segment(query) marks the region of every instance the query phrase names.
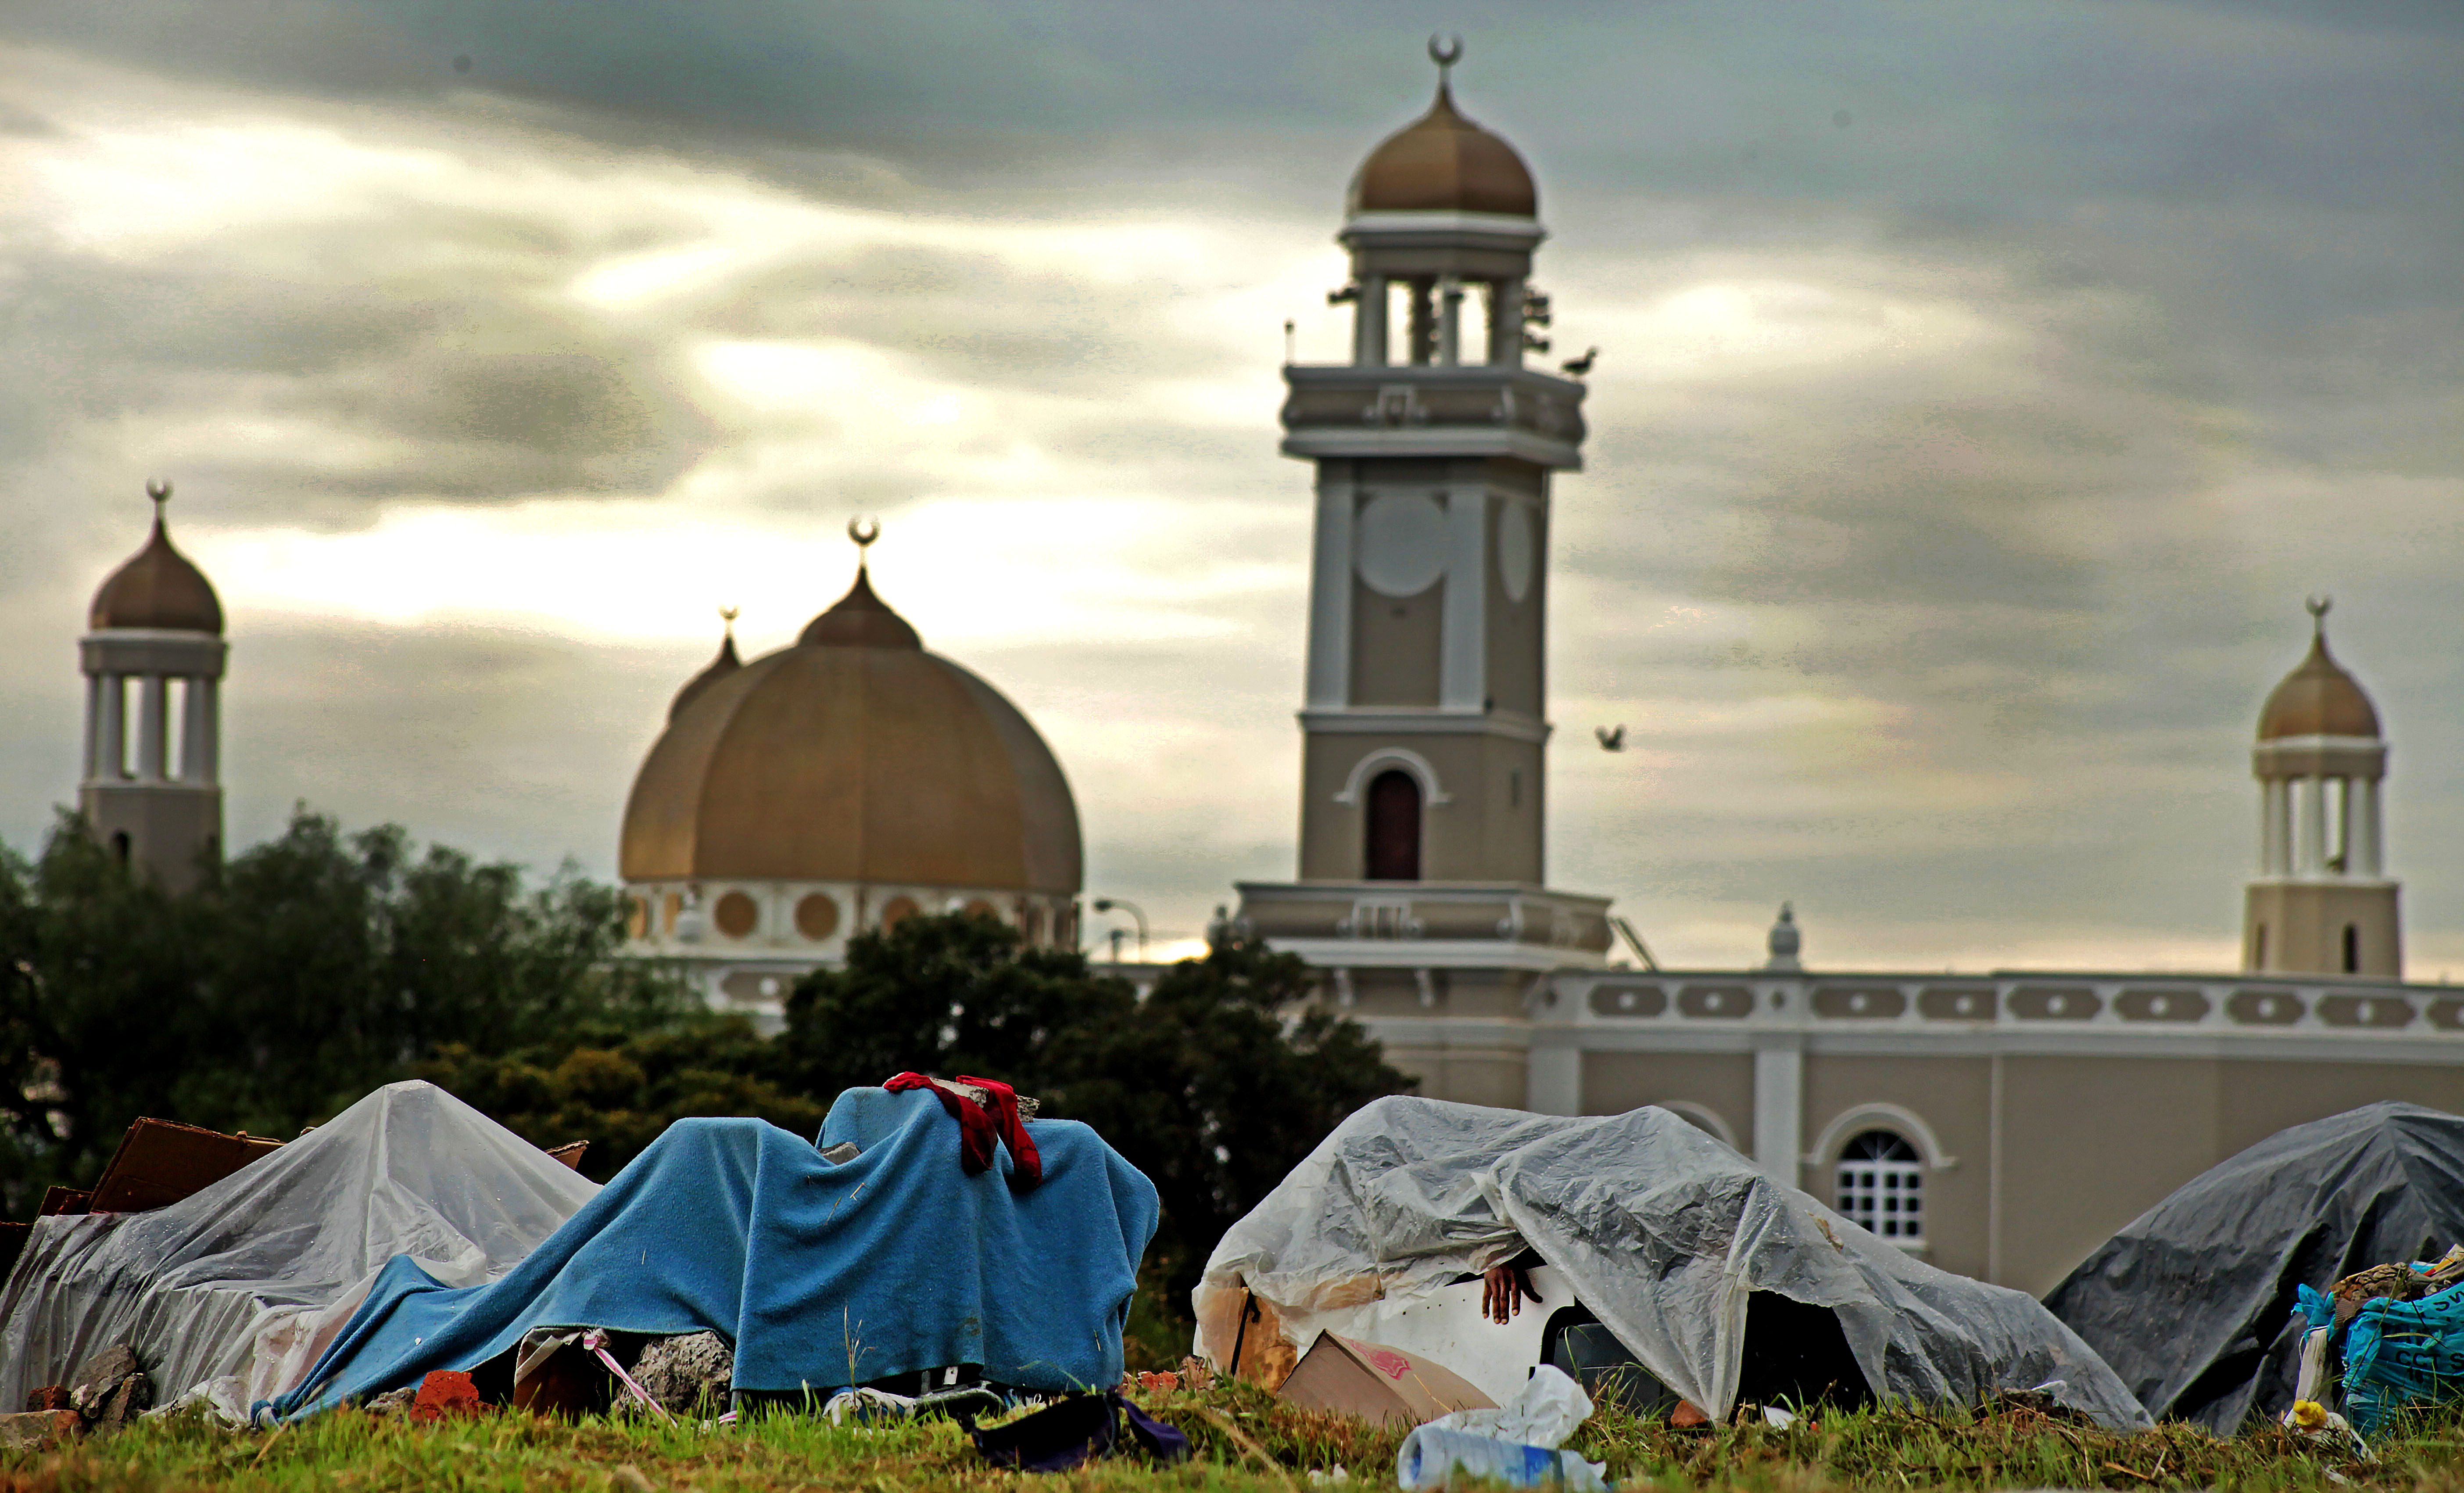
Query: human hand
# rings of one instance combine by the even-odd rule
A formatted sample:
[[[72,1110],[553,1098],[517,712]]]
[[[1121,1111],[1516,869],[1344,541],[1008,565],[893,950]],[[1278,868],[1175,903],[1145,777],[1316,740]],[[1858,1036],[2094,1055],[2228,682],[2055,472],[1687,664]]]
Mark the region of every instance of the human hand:
[[[1536,1304],[1543,1299],[1530,1282],[1526,1269],[1516,1265],[1497,1265],[1484,1274],[1483,1315],[1494,1323],[1504,1325],[1519,1313],[1523,1299],[1527,1298]]]

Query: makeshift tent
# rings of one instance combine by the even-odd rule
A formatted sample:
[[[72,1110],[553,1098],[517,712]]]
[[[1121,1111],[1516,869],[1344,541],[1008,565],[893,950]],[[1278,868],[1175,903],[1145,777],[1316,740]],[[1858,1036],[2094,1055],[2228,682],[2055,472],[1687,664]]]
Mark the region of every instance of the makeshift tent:
[[[2115,1428],[2145,1425],[2145,1415],[2094,1351],[2026,1295],[1933,1269],[1770,1176],[1681,1117],[1650,1106],[1615,1117],[1560,1118],[1402,1097],[1378,1100],[1348,1118],[1218,1245],[1196,1295],[1201,1352],[1221,1367],[1243,1333],[1273,1333],[1289,1356],[1329,1329],[1377,1343],[1376,1317],[1529,1250],[1662,1383],[1718,1418],[1736,1404],[1752,1336],[1766,1352],[1817,1353],[1827,1332],[1871,1393],[1930,1403],[1969,1403],[1990,1391],[2052,1386],[2056,1399]],[[1478,1384],[1473,1364],[1446,1365]]]
[[[263,1408],[290,1418],[416,1382],[432,1370],[475,1370],[507,1353],[533,1328],[595,1327],[657,1336],[715,1329],[735,1344],[734,1387],[739,1392],[822,1392],[935,1368],[977,1364],[987,1381],[1042,1392],[1111,1386],[1123,1372],[1122,1333],[1140,1259],[1157,1222],[1155,1186],[1084,1124],[1038,1119],[1025,1127],[1043,1162],[1040,1183],[1018,1174],[1005,1146],[985,1172],[962,1170],[960,1128],[932,1089],[844,1092],[826,1119],[820,1148],[854,1143],[854,1157],[834,1163],[814,1144],[759,1120],[687,1119],[674,1124],[516,1270],[489,1285],[456,1288],[408,1259],[393,1260],[298,1389]]]
[[[151,1212],[39,1217],[0,1301],[0,1407],[20,1408],[29,1390],[66,1382],[76,1368],[102,1347],[131,1346],[164,1399],[194,1395],[241,1419],[251,1401],[279,1390],[313,1359],[326,1312],[351,1307],[387,1259],[407,1255],[436,1279],[473,1285],[511,1268],[593,1196],[596,1185],[438,1088],[411,1081],[378,1089],[328,1123],[175,1203]]]
[[[2464,1118],[2407,1103],[2381,1103],[2279,1131],[2189,1181],[2101,1246],[2044,1299],[2048,1307],[2101,1353],[2152,1414],[2230,1434],[2254,1413],[2275,1418],[2293,1403],[2303,1325],[2295,1318],[2298,1286],[2325,1291],[2336,1280],[2374,1264],[2429,1258],[2464,1239]]]

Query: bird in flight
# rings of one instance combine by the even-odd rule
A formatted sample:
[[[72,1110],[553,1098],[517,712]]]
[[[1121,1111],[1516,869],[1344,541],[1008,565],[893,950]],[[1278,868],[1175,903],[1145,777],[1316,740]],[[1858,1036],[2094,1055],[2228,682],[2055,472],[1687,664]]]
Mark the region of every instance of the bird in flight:
[[[1607,751],[1616,752],[1623,750],[1626,726],[1621,724],[1613,728],[1607,727],[1595,727],[1595,733],[1602,748]]]

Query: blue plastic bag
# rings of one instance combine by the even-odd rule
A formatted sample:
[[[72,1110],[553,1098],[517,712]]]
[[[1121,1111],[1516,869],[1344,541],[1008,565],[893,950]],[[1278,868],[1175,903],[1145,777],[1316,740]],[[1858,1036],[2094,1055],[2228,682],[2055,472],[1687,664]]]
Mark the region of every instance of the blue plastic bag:
[[[2346,1415],[2364,1437],[2375,1437],[2394,1414],[2464,1398],[2464,1284],[2455,1285],[2406,1304],[2380,1297],[2363,1304],[2345,1331],[2343,1346],[2343,1390]]]

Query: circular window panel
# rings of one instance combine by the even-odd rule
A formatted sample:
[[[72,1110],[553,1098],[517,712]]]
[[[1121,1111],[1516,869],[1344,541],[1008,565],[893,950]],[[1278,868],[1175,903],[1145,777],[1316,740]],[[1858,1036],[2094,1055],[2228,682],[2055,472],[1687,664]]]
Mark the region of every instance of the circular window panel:
[[[1364,583],[1382,595],[1398,598],[1416,595],[1430,588],[1444,572],[1448,550],[1445,514],[1435,500],[1422,494],[1390,492],[1375,496],[1361,509],[1357,522],[1357,570]]]
[[[796,905],[794,917],[798,931],[808,940],[819,941],[828,938],[838,927],[840,917],[839,907],[834,899],[824,893],[812,893],[802,898]]]
[[[719,899],[714,910],[714,921],[721,933],[733,938],[742,938],[752,933],[759,925],[759,908],[754,899],[740,891],[730,891]]]
[[[1534,533],[1529,509],[1523,503],[1510,501],[1504,505],[1499,518],[1496,555],[1501,585],[1509,599],[1519,605],[1529,594],[1535,571],[1536,548]]]
[[[911,898],[900,896],[892,899],[883,906],[878,923],[879,929],[889,931],[899,922],[918,911],[918,904]]]

